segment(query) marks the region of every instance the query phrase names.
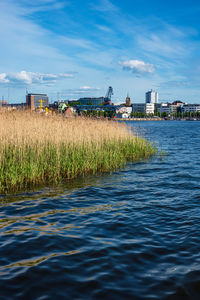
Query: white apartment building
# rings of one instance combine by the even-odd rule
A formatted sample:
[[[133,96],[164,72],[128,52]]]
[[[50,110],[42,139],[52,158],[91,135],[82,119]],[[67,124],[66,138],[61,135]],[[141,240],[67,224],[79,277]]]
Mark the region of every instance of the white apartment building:
[[[154,105],[155,107],[154,103],[146,103],[145,108],[145,113],[148,114],[154,114]]]
[[[146,98],[146,103],[152,103],[157,104],[158,102],[158,93],[152,90],[150,91],[149,91],[145,94]]]
[[[200,112],[200,104],[185,104],[184,106],[183,104],[182,111],[183,113],[190,112],[188,113],[196,112]]]
[[[171,108],[169,104],[167,103],[163,103],[159,105],[161,106],[158,107],[158,112],[159,110],[160,114],[165,113],[168,115],[170,115],[171,111]]]
[[[135,103],[133,104],[132,105],[132,109],[133,113],[137,113],[135,112],[149,114],[154,114],[154,104],[152,103]]]
[[[157,108],[160,113],[160,114],[165,113],[169,116],[174,113],[177,113],[178,107],[179,109],[180,105],[167,103],[162,103],[158,105]]]

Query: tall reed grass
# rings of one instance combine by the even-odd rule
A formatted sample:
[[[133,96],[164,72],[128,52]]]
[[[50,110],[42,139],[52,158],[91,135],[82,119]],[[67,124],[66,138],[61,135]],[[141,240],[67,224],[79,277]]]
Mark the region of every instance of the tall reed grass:
[[[126,126],[117,122],[77,118],[71,118],[67,119],[60,116],[52,116],[50,117],[34,113],[26,112],[4,112],[0,114],[0,193],[7,193],[14,192],[43,184],[56,184],[63,181],[81,176],[114,170],[124,165],[129,161],[133,162],[146,159],[155,154],[155,148],[147,140],[135,136],[127,130]]]

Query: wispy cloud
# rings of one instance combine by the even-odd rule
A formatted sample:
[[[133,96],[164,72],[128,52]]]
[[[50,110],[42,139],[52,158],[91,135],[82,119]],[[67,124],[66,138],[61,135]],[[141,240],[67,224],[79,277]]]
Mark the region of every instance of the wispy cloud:
[[[48,11],[57,10],[63,9],[64,7],[68,6],[69,2],[68,1],[56,0],[42,0],[32,1],[32,2],[28,0],[21,0],[20,2],[21,4],[21,8],[23,4],[23,14],[25,11],[28,15],[40,12]],[[9,2],[12,0],[6,0]]]
[[[87,85],[77,88],[65,89],[62,90],[61,95],[63,97],[73,97],[77,98],[87,96],[96,96],[96,95],[101,89],[98,87],[85,86]]]
[[[125,70],[131,71],[136,74],[142,74],[153,73],[155,69],[153,64],[145,63],[144,61],[136,60],[125,60],[127,61],[119,62],[119,63],[123,68]]]
[[[58,82],[56,81],[58,80],[66,78],[72,78],[73,74],[64,73],[62,74],[38,73],[40,72],[34,73],[36,72],[19,71],[21,72],[11,73],[0,73],[0,84],[15,85],[21,86],[35,84],[50,84]]]
[[[109,0],[101,0],[99,1],[98,2],[98,3],[93,5],[92,8],[100,12],[115,12],[119,11],[119,8],[115,5]]]
[[[100,30],[104,32],[109,33],[113,32],[113,29],[112,31],[111,27],[106,26],[102,25],[98,25],[97,23],[96,27]]]
[[[156,54],[159,56],[164,56],[168,58],[179,56],[186,55],[186,54],[188,50],[184,48],[182,42],[175,39],[174,40],[172,36],[167,36],[167,35],[166,31],[165,34],[155,34],[150,34],[147,36],[143,35],[138,37],[137,41],[140,47],[146,52],[151,52]]]
[[[92,50],[94,46],[91,41],[87,40],[88,39],[70,37],[64,36],[60,36],[56,38],[58,42],[63,44],[70,48],[74,48],[80,49],[78,48]]]

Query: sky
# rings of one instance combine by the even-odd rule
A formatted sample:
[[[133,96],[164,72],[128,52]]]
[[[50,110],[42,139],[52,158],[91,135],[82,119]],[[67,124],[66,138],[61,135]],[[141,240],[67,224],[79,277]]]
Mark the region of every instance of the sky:
[[[152,89],[158,92],[160,101],[167,101],[180,100],[190,103],[200,103],[200,24],[199,20],[200,8],[200,2],[196,0],[123,0],[10,0],[0,0],[0,99],[8,100],[12,103],[25,102],[26,90],[30,93],[47,93],[52,102],[58,99],[77,99],[81,97],[93,96],[97,97],[104,96],[109,86],[113,86],[114,94],[112,99],[114,103],[124,102],[128,93],[131,98],[132,103],[144,102],[146,92]]]

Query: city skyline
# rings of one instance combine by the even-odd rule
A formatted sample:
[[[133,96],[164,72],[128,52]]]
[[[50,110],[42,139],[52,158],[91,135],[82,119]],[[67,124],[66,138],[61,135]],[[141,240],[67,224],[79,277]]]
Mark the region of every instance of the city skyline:
[[[32,3],[27,0],[21,0],[17,2],[13,0],[1,0],[0,7],[0,37],[2,42],[0,49],[0,98],[9,99],[15,102],[24,102],[26,90],[33,93],[47,93],[52,101],[57,100],[58,96],[63,99],[75,99],[87,96],[105,96],[108,86],[112,86],[114,90],[114,99],[124,102],[128,91],[132,101],[145,101],[145,93],[152,89],[158,92],[160,99],[171,100],[181,100],[191,103],[200,103],[199,59],[200,33],[199,17],[200,5],[193,1],[170,1],[163,3],[157,0],[152,1],[136,0],[127,0],[122,3],[118,0],[114,1],[105,0],[91,1],[87,0],[83,2],[79,0],[75,2],[59,0],[37,0]]]

